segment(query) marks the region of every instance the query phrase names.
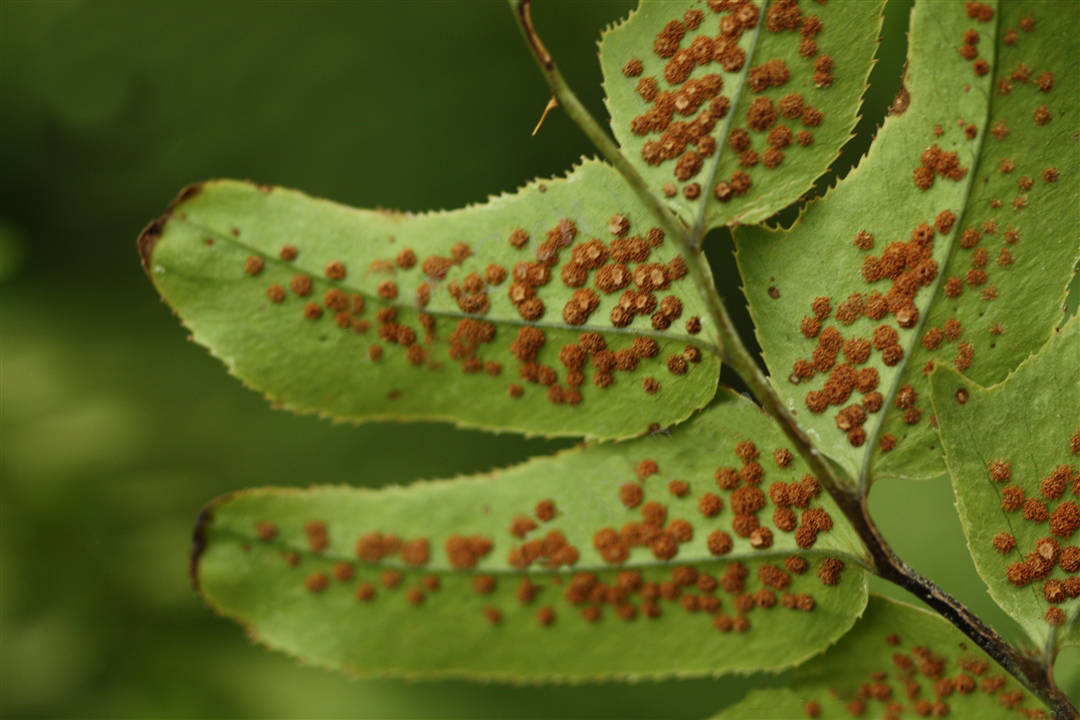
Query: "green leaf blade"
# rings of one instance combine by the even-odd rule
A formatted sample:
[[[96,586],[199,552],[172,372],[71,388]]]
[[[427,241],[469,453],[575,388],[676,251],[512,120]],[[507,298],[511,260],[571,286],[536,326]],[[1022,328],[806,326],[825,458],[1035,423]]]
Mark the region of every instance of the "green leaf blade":
[[[1039,703],[1000,670],[985,652],[939,617],[913,606],[874,595],[854,629],[821,657],[793,671],[785,688],[758,690],[716,717],[727,719],[768,717],[774,720],[803,720],[808,717],[834,718],[857,717],[878,718],[916,716],[943,716],[968,718],[999,717],[1008,710],[1038,710]]]
[[[1080,404],[1080,322],[1074,318],[1038,353],[1002,383],[986,389],[946,366],[932,373],[933,400],[962,524],[976,567],[996,602],[1021,624],[1039,646],[1080,642],[1075,620],[1080,612],[1080,551],[1076,547],[1076,525],[1080,526]],[[1020,572],[1017,585],[1010,577],[1009,572]]]
[[[657,193],[666,195],[672,211],[700,232],[716,226],[758,223],[799,199],[826,170],[850,135],[858,116],[859,103],[872,63],[881,21],[881,3],[870,2],[825,4],[796,10],[786,29],[775,29],[782,20],[773,17],[777,3],[744,6],[759,11],[760,18],[752,24],[744,18],[737,40],[727,36],[746,60],[740,65],[725,65],[720,59],[727,44],[722,28],[739,15],[733,10],[712,11],[709,5],[693,2],[652,2],[644,0],[628,18],[605,33],[601,41],[601,62],[612,129],[624,152]],[[767,99],[776,110],[782,98],[798,94],[808,107],[823,111],[823,118],[803,120],[799,113],[764,123],[760,130],[750,129],[748,147],[728,143],[735,130],[747,134],[750,108],[755,100]],[[677,45],[681,52],[712,45],[714,56],[708,60],[702,55],[686,79],[665,73],[668,66],[683,56],[662,57],[654,46],[670,22],[679,22],[684,32]],[[648,124],[641,119],[666,103],[639,92],[639,83],[651,77],[659,93],[672,93],[672,102],[691,102],[665,121]],[[715,187],[741,171],[749,177],[752,187],[722,201],[716,197]],[[712,128],[689,136],[707,135],[716,145],[711,152],[696,139],[684,145],[678,123],[705,122]],[[789,76],[776,75],[775,84],[757,85],[757,68],[772,60],[783,62]],[[708,75],[722,78],[723,88],[701,101],[688,88]],[[768,133],[782,126],[790,130],[787,144],[778,138],[766,164],[765,155],[771,146]],[[673,141],[672,151],[650,162],[653,148]],[[816,17],[820,29],[803,36],[808,18]],[[814,63],[831,60],[830,71],[818,74]],[[728,111],[710,110],[710,104],[722,97]],[[627,62],[640,61],[641,72],[627,74]],[[701,168],[686,176],[676,169],[682,162],[687,169],[696,164]],[[750,148],[760,157],[755,164],[740,155]],[[815,50],[800,54],[805,38],[814,42]],[[702,19],[695,28],[686,20],[699,12]],[[797,139],[801,131],[811,138],[806,146]]]
[[[527,680],[715,674],[787,667],[823,649],[847,630],[866,602],[866,576],[857,536],[824,493],[809,504],[830,514],[834,525],[806,549],[769,520],[769,504],[759,512],[761,526],[771,528],[772,546],[759,548],[733,531],[731,491],[718,489],[713,474],[717,461],[739,467],[735,445],[751,438],[762,454],[763,489],[773,482],[796,482],[806,471],[796,459],[781,469],[766,457],[783,436],[750,402],[725,392],[714,406],[671,432],[618,446],[592,445],[487,476],[374,491],[331,487],[308,490],[251,490],[221,499],[207,511],[194,568],[201,592],[218,611],[242,621],[259,640],[315,663],[359,674],[446,675]],[[679,544],[676,556],[663,561],[647,546],[631,546],[624,562],[609,562],[593,543],[598,530],[642,522],[644,504],[630,509],[620,502],[620,487],[628,484],[643,489],[644,501],[666,507],[665,533],[680,519],[692,526],[692,538]],[[357,561],[357,539],[376,531],[406,540],[428,539],[428,561],[414,568],[396,554],[372,563]],[[578,554],[573,565],[545,566],[541,560],[524,569],[510,562],[511,551],[556,530]],[[676,599],[655,598],[659,617],[647,617],[649,584],[671,585],[688,567],[721,583],[717,588],[690,582]],[[494,546],[471,567],[461,567],[445,549],[448,537],[487,537]],[[566,597],[577,576],[592,572],[608,593],[577,604]],[[325,523],[328,545],[316,553],[304,529],[313,519]],[[719,557],[710,553],[708,537],[718,529],[733,537],[732,551]],[[618,599],[611,594],[620,574],[639,572],[642,584]],[[722,497],[723,511],[706,518],[697,507],[706,491]],[[723,584],[724,571],[737,562],[747,571],[743,588]],[[833,584],[825,585],[818,575],[823,563],[837,560],[845,565]],[[509,532],[513,519],[528,516],[538,526],[521,538]],[[784,607],[784,595],[813,597],[811,611]],[[544,523],[532,509],[544,499],[554,502],[555,515]],[[760,574],[765,565],[773,566],[786,579],[767,588]],[[539,589],[531,601],[523,604],[518,594],[524,576]],[[659,471],[639,483],[637,468],[645,458],[658,464]],[[327,588],[314,594],[304,584],[317,572],[326,575]],[[784,560],[797,555],[809,563],[801,575],[788,571]],[[269,542],[258,539],[257,522],[272,522],[277,532]],[[358,583],[371,583],[377,596],[369,602],[357,601]],[[714,624],[719,616],[748,621],[723,633]],[[690,490],[679,498],[668,489],[669,479],[684,479]],[[381,582],[387,569],[402,573],[401,583],[391,590]],[[345,583],[332,578],[337,563],[347,563],[353,572]],[[490,593],[477,593],[476,577],[490,577],[495,587]],[[554,612],[551,625],[538,620],[543,607]],[[407,599],[414,589],[424,594],[416,606]],[[584,615],[594,605],[600,617],[590,623]],[[423,585],[428,577],[438,578],[437,591]],[[296,553],[296,567],[288,567],[287,554]]]
[[[1076,233],[1067,223],[1068,186],[1042,179],[1043,168],[1055,166],[1062,177],[1076,177],[1076,153],[1062,157],[1063,128],[1074,127],[1080,116],[1075,93],[1041,92],[1035,82],[1017,83],[1008,95],[998,92],[998,79],[1013,72],[1020,51],[1037,58],[1070,35],[1075,12],[1055,24],[1045,12],[1038,27],[1009,46],[1004,39],[1026,13],[1040,16],[1040,5],[1020,3],[999,8],[987,22],[968,18],[962,5],[914,8],[905,87],[911,101],[904,112],[889,116],[865,160],[827,196],[809,208],[789,232],[747,228],[737,233],[738,259],[762,347],[776,387],[804,422],[821,438],[823,450],[864,481],[885,477],[930,478],[945,473],[928,399],[927,372],[936,364],[956,364],[977,375],[981,383],[999,381],[1050,335],[1080,248]],[[928,234],[933,237],[929,255],[933,263],[922,280],[913,265],[895,280],[873,277],[874,266],[902,243],[909,250]],[[877,383],[834,394],[832,403],[814,413],[812,393],[825,392],[828,379],[840,364],[877,373]],[[967,172],[954,180],[937,173],[929,189],[918,188],[913,173],[931,146],[956,155],[956,164]],[[841,349],[844,342],[873,343],[876,328],[896,334],[900,357],[887,359],[882,347],[871,346],[868,359]],[[840,333],[835,360],[800,374],[813,360],[828,327]],[[991,70],[980,76],[958,50],[968,30],[978,33],[977,51]],[[908,282],[917,284],[906,323],[899,322],[902,303],[887,308],[890,291],[905,295]],[[1032,110],[1044,101],[1064,124],[1035,126]],[[1018,178],[1026,173],[1039,183],[1025,194],[1029,206],[1015,205]],[[1045,58],[1058,77],[1069,75],[1075,61],[1052,53]],[[829,316],[816,320],[813,303],[818,297],[829,300]],[[842,317],[842,303],[853,297],[860,301],[851,317]],[[1007,155],[1016,163],[1013,172],[1003,174],[1000,165]],[[855,418],[841,416],[842,408],[862,407]],[[874,293],[886,309],[876,313],[870,310]],[[855,243],[861,231],[871,236],[864,249]],[[971,229],[980,232],[980,241],[970,245]],[[1012,130],[999,141],[1001,123]],[[955,297],[956,281],[964,290]]]
[[[951,319],[959,323],[963,335],[932,350],[921,343],[915,345],[902,379],[921,392],[930,390],[923,369],[930,363],[964,367],[963,373],[983,386],[1000,382],[1026,358],[1042,346],[1062,320],[1061,311],[1080,252],[1080,236],[1076,224],[1076,184],[1080,168],[1080,140],[1074,131],[1080,124],[1080,59],[1063,49],[1080,31],[1080,15],[1074,7],[1031,2],[1001,4],[993,78],[995,83],[978,168],[957,233],[976,230],[983,236],[973,248],[958,240],[942,278],[966,283],[962,295],[950,298],[944,287],[939,289],[922,331],[923,337],[934,328],[942,330]],[[942,465],[935,456],[917,451],[938,441],[929,423],[905,424],[901,412],[887,416],[882,430],[898,438],[897,452],[878,455],[874,460],[875,471],[883,476],[926,478],[942,473]],[[1047,107],[1054,119],[1041,126],[1032,119],[1038,107]],[[1056,85],[1046,93],[1040,89],[1038,78],[1050,71]],[[969,275],[983,261],[986,281],[974,286]],[[1010,79],[1024,66],[1034,69],[1028,82]],[[1023,31],[1023,21],[1034,17],[1035,30]],[[1001,80],[1009,82],[1009,94],[1001,93]],[[963,358],[968,347],[973,355],[969,365]],[[1045,173],[1051,169],[1057,174],[1049,182]]]
[[[538,434],[620,439],[676,423],[709,401],[716,387],[720,364],[707,342],[714,334],[692,282],[670,270],[681,260],[672,240],[647,241],[652,223],[618,174],[602,163],[587,161],[565,179],[534,182],[517,193],[458,211],[419,215],[350,209],[287,190],[226,181],[207,183],[184,197],[140,241],[147,269],[158,289],[192,331],[194,339],[224,361],[235,375],[282,406],[344,419],[441,419],[469,426]],[[663,274],[662,286],[647,292],[631,282],[610,293],[597,286],[598,269],[588,270],[583,287],[568,287],[561,274],[580,247],[595,237],[606,253],[617,243],[636,242],[634,255],[620,264],[627,280],[640,268]],[[546,235],[566,219],[577,229],[572,245],[562,249],[546,284],[525,288],[544,304],[539,317],[510,300],[514,268],[521,263],[535,263]],[[560,353],[567,345],[581,345],[582,333],[600,333],[611,356],[586,355],[576,387]],[[628,290],[645,303],[647,311],[616,327],[610,317]],[[524,327],[538,331],[544,342],[532,360],[513,348]],[[563,312],[584,291],[596,307],[586,319]],[[616,214],[630,220],[630,230],[621,238],[608,227]],[[638,336],[657,343],[651,356],[631,352]],[[523,248],[511,246],[509,236],[519,227],[530,235]],[[296,277],[309,279],[311,292],[301,297],[291,285]],[[329,263],[342,262],[345,278],[327,277]],[[279,256],[284,245],[296,247],[297,258],[286,261]],[[333,290],[344,294],[342,313],[330,300]],[[664,325],[655,325],[652,316],[672,307]],[[452,263],[458,242],[472,254]],[[257,258],[257,275],[244,274],[250,258]],[[445,258],[443,268],[423,264],[429,258]],[[406,249],[416,258],[411,265],[398,260]],[[506,279],[489,276],[490,266],[498,266]],[[281,290],[278,303],[268,297],[273,285]],[[603,373],[613,381],[601,388],[596,378]],[[428,287],[426,305],[417,291]],[[648,393],[646,379],[657,383]]]

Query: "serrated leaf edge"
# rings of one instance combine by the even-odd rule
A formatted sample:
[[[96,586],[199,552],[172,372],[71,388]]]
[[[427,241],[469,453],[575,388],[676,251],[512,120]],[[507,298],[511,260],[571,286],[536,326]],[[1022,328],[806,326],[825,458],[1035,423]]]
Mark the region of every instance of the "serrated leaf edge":
[[[298,494],[308,491],[302,488],[283,488],[265,487],[248,489],[227,494],[211,502],[200,514],[195,529],[190,565],[193,584],[203,602],[215,615],[237,623],[251,642],[281,653],[303,665],[344,673],[353,680],[394,678],[408,680],[457,679],[485,682],[501,682],[516,686],[535,686],[552,684],[575,686],[608,681],[639,682],[669,679],[714,678],[731,675],[744,677],[757,673],[779,674],[823,654],[843,637],[865,613],[869,597],[869,574],[862,559],[840,553],[813,550],[809,553],[848,558],[860,568],[862,603],[849,625],[845,627],[825,647],[781,664],[766,667],[740,668],[713,672],[671,671],[644,673],[599,673],[587,676],[551,674],[529,678],[509,673],[472,673],[450,669],[426,672],[363,669],[350,665],[316,661],[262,636],[256,628],[241,616],[222,610],[198,584],[198,563],[207,543],[205,533],[212,520],[213,508],[239,496],[271,490]],[[388,490],[403,491],[412,486],[456,481],[464,476],[458,476],[450,480],[422,480],[407,486],[391,486]],[[309,489],[346,489],[376,493],[384,490],[346,486],[319,486]],[[733,557],[728,555],[721,559],[745,560],[751,557]],[[580,572],[598,569],[581,568]],[[766,560],[766,552],[758,556]],[[485,571],[493,575],[499,571]]]
[[[648,429],[636,435],[602,436],[578,433],[536,433],[526,428],[509,425],[496,428],[447,416],[411,414],[407,416],[391,414],[370,414],[354,417],[342,417],[322,410],[300,408],[283,401],[267,390],[249,383],[235,373],[231,362],[202,340],[200,334],[167,302],[151,271],[153,252],[164,233],[167,224],[186,202],[200,193],[205,186],[220,183],[248,183],[267,194],[278,187],[247,180],[212,179],[185,186],[167,207],[166,212],[149,223],[140,233],[136,242],[142,265],[163,302],[189,333],[188,339],[206,350],[208,354],[223,364],[229,375],[237,379],[244,387],[259,393],[273,408],[287,410],[301,416],[313,416],[339,424],[363,425],[372,422],[433,422],[446,423],[457,429],[478,430],[495,434],[511,433],[532,439],[581,438],[594,442],[615,442],[645,436]],[[537,177],[514,190],[488,196],[487,200],[451,210],[444,209],[413,213],[382,209],[372,210],[407,219],[434,217],[472,209],[480,209],[492,202],[511,198],[535,186],[569,181],[571,175],[591,163],[609,166],[597,156],[583,156],[562,175],[549,178]],[[719,349],[712,343],[684,336],[652,332],[642,329],[630,332],[617,328],[599,328],[603,333],[653,336],[665,339],[682,338],[701,346],[719,359]],[[690,408],[667,427],[682,424],[709,405],[715,397],[718,389],[720,364],[712,393],[704,404]],[[331,200],[308,195],[301,190],[289,190],[317,203],[354,209]],[[498,320],[506,324],[525,326],[539,326],[566,330],[569,326],[556,323],[530,323]],[[465,313],[431,312],[449,317],[477,317]],[[702,267],[708,281],[713,279],[707,263]],[[587,325],[576,329],[585,330],[598,328]],[[196,223],[183,220],[198,228]]]
[[[1001,381],[989,386],[982,386],[950,367],[935,367],[929,378],[932,390],[936,390],[937,383],[947,382],[943,379],[947,374],[969,388],[969,392],[984,393],[1004,390],[1004,386],[1022,370],[1048,353],[1056,338],[1068,329],[1080,332],[1080,316],[1073,316],[1062,326],[1051,331],[1051,335],[1038,350],[1032,353]],[[1038,644],[1038,639],[1032,636],[1027,627],[1007,609],[998,592],[983,573],[978,563],[974,562],[975,554],[968,530],[971,523],[960,507],[961,501],[958,489],[959,478],[953,467],[946,445],[942,442],[942,454],[954,495],[954,506],[964,531],[965,543],[972,559],[972,563],[994,601],[1005,613],[1015,620],[1029,638]],[[1052,626],[1046,636],[1046,644],[1042,647],[1056,656],[1054,649],[1072,645],[1080,646],[1080,638],[1061,642],[1061,638],[1067,635],[1080,618],[1079,605],[1065,624]],[[937,409],[936,392],[930,392],[930,399],[936,415]],[[937,431],[940,439],[941,433],[940,427]]]
[[[856,136],[854,129],[863,116],[866,91],[869,87],[869,77],[878,62],[875,52],[863,79],[863,85],[847,137],[840,145],[821,173],[809,180],[805,188],[798,193],[799,198],[762,221],[750,226],[765,226],[769,219],[792,205],[801,204],[799,219],[810,204],[805,199],[805,195],[814,188],[818,180],[827,175],[849,142]],[[732,111],[725,118],[721,137],[717,137],[717,148],[725,147],[735,110],[741,98],[763,23],[761,19],[770,1],[764,0],[760,12],[747,60],[738,78],[739,90],[731,103]],[[703,239],[712,230],[723,227],[734,229],[742,225],[739,213],[726,222],[709,221],[707,216],[717,214],[708,212],[709,203],[707,191],[702,199],[696,220],[690,229],[694,236]],[[597,43],[598,57],[602,57],[605,42],[608,36],[623,27],[640,11],[640,5],[633,9],[624,17],[613,21],[603,28]],[[717,152],[715,160],[710,159],[711,169],[703,185],[706,189],[712,185],[721,160],[721,152]],[[614,134],[612,107],[609,102],[608,78],[604,77],[602,84],[604,91],[604,104],[609,116],[609,126]],[[884,20],[884,11],[887,0],[878,0],[880,5],[876,30],[879,46]],[[675,217],[683,218],[678,205],[669,202],[665,204]],[[826,189],[826,194],[846,177],[846,174]],[[848,172],[849,176],[858,163]],[[621,144],[618,149],[623,152]],[[866,157],[864,154],[859,162]]]
[[[911,358],[911,351],[925,324],[944,278],[944,273],[940,272],[929,289],[929,303],[919,317],[910,334],[911,341],[897,367],[894,379],[884,397],[883,408],[892,408],[895,397]],[[982,160],[982,150],[987,133],[980,133],[968,174],[963,180],[965,184],[960,207],[961,212],[945,240],[949,245],[939,265],[946,268],[953,256],[961,222],[967,213],[970,195]],[[876,454],[874,450],[887,416],[883,413],[867,436],[862,462],[855,479],[858,483],[860,494],[866,495],[874,481],[892,476],[884,475],[875,478],[873,465]],[[761,230],[772,235],[788,235],[798,226],[806,212],[827,200],[837,190],[839,182],[812,203],[807,203],[793,224],[788,229],[775,229],[761,225]],[[891,116],[887,116],[866,153],[844,178],[842,182],[855,182],[860,170],[882,142],[880,136],[887,127]],[[763,342],[757,315],[751,303],[747,300],[746,307],[754,323],[754,336],[762,350],[762,357],[769,368],[773,368]],[[733,229],[732,235],[735,246],[735,257],[741,280],[745,277],[739,239]],[[999,13],[994,14],[994,55],[992,59],[996,62]],[[784,398],[784,392],[778,385],[774,376],[770,374],[769,381],[780,396]],[[982,120],[989,118],[993,102],[991,97],[987,102]],[[913,50],[909,42],[906,63],[910,63]],[[744,282],[740,287],[745,297],[749,298]],[[879,15],[879,23],[883,21],[883,16]],[[789,409],[796,409],[789,404]]]

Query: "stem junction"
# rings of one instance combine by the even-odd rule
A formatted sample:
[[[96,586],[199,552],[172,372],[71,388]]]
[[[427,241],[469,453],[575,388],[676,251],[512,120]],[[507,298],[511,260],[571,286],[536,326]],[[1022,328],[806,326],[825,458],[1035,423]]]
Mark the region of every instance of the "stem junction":
[[[599,124],[571,90],[536,31],[531,18],[531,0],[508,0],[526,41],[553,95],[543,115],[560,105],[605,158],[621,174],[640,199],[677,242],[687,258],[690,275],[717,328],[717,344],[721,359],[741,377],[763,408],[778,422],[781,428],[858,533],[868,553],[868,567],[880,577],[899,586],[926,603],[978,645],[1016,679],[1051,708],[1059,720],[1080,717],[1067,696],[1053,683],[1053,648],[1039,656],[1014,647],[955,598],[907,564],[892,550],[869,514],[868,501],[869,482],[860,485],[841,473],[817,448],[791,412],[740,337],[706,268],[701,245],[704,234],[681,221],[631,164],[610,135]]]

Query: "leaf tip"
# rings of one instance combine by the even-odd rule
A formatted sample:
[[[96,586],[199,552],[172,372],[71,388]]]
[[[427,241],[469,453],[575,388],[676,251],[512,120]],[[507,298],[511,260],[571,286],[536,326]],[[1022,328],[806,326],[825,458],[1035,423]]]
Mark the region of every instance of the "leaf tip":
[[[163,233],[165,224],[169,218],[169,214],[167,213],[150,222],[140,233],[137,239],[137,247],[143,269],[149,276],[150,270],[150,262],[151,256],[156,245]]]
[[[200,182],[196,182],[188,185],[183,188],[169,205],[167,209],[167,213],[171,213],[175,209],[181,204],[193,198],[203,190],[204,183]],[[255,184],[262,189],[264,189],[272,187],[267,185],[261,185]]]
[[[153,251],[164,232],[165,225],[175,208],[199,194],[203,188],[203,183],[199,182],[188,185],[183,188],[169,205],[165,213],[161,216],[153,220],[142,230],[137,239],[137,246],[142,266],[145,272],[149,275],[150,271],[150,262]]]

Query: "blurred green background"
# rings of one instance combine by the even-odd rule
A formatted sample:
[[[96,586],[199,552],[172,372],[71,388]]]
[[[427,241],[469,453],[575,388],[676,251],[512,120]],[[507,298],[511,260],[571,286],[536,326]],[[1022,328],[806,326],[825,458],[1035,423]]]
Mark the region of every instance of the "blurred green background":
[[[351,681],[251,646],[237,626],[211,615],[187,587],[186,568],[190,527],[203,502],[233,489],[264,484],[348,483],[377,486],[489,469],[565,445],[417,423],[347,426],[274,412],[186,337],[141,272],[133,245],[136,234],[187,182],[226,175],[285,185],[354,205],[418,209],[456,207],[517,186],[532,176],[559,174],[591,148],[565,117],[555,111],[536,138],[528,136],[548,97],[503,2],[1,2],[0,9],[0,479],[0,711],[5,717],[703,717],[770,678],[532,687],[456,682]],[[898,551],[1013,638],[1018,631],[989,600],[968,559],[948,486],[943,483],[875,489],[873,506]],[[604,117],[594,44],[602,27],[624,15],[632,2],[541,0],[535,12],[538,29],[587,104]],[[864,150],[900,82],[909,1],[891,0],[880,58],[857,137],[836,167],[841,174]],[[714,239],[709,256],[731,305],[748,328],[726,236]],[[1059,679],[1080,691],[1080,668],[1073,655],[1061,662]]]

